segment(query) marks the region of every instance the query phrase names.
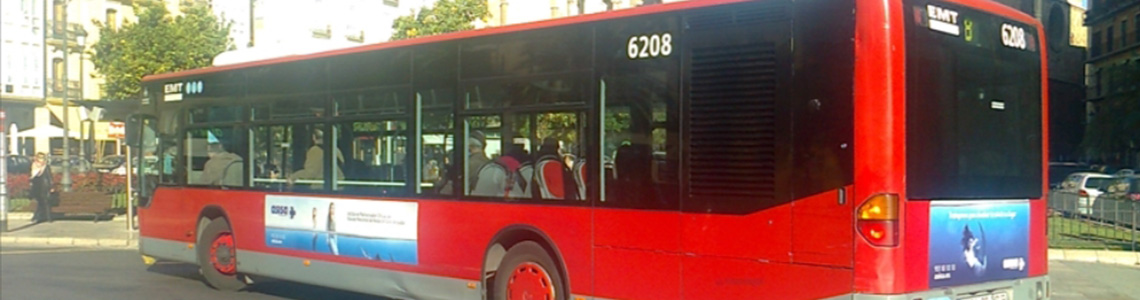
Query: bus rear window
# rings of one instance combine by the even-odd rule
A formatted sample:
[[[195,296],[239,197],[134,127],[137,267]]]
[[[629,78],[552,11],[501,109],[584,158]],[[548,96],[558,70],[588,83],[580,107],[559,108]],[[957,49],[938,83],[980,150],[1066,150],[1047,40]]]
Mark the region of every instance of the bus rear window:
[[[907,105],[907,180],[909,197],[916,199],[970,199],[1037,198],[1042,194],[1041,65],[1035,27],[945,2],[914,0],[906,5]]]

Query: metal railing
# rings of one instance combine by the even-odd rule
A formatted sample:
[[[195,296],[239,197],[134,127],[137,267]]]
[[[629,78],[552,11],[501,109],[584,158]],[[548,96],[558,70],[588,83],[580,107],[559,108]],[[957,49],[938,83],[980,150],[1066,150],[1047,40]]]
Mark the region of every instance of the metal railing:
[[[1126,197],[1115,197],[1105,194],[1095,197],[1082,196],[1073,192],[1055,190],[1049,192],[1048,203],[1050,209],[1048,231],[1051,247],[1070,248],[1089,248],[1115,250],[1140,251],[1140,201],[1134,201]]]

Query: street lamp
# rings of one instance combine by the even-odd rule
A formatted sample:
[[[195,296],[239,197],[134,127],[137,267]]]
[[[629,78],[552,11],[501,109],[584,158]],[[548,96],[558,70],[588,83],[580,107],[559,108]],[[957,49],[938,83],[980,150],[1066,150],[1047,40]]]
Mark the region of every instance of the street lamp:
[[[75,36],[77,44],[79,48],[78,52],[79,56],[79,100],[84,100],[84,64],[85,41],[88,33],[86,31],[82,26],[75,26]],[[86,159],[88,158],[86,154],[88,149],[87,143],[80,139],[80,156]],[[83,123],[81,120],[80,125],[81,138],[82,138],[84,129]]]
[[[63,62],[63,73],[61,77],[63,81],[62,110],[63,118],[63,133],[62,146],[63,150],[62,157],[63,161],[62,166],[63,167],[60,184],[63,192],[70,192],[71,188],[70,167],[70,136],[69,131],[70,127],[69,108],[69,67],[68,69],[69,55],[70,31],[67,25],[67,2],[63,2],[60,13],[63,30],[62,46]]]

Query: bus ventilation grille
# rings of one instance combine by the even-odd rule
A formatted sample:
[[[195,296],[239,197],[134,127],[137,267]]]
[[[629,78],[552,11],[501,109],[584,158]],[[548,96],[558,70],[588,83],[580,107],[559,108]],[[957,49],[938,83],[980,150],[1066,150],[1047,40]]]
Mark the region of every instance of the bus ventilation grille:
[[[776,2],[769,2],[739,7],[733,6],[734,11],[724,13],[723,9],[718,9],[709,12],[694,14],[687,19],[688,30],[715,30],[730,26],[751,25],[772,22],[783,21],[788,19],[788,13],[787,4]]]
[[[694,47],[691,51],[690,125],[688,193],[690,197],[712,197],[724,202],[773,200],[775,192],[775,150],[776,56],[775,45],[771,43],[755,43],[733,46]]]

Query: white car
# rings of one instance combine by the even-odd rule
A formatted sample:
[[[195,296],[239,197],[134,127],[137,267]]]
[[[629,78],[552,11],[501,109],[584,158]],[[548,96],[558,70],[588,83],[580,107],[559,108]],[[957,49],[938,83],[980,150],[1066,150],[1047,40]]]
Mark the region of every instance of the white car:
[[[1092,214],[1095,200],[1101,193],[1100,188],[1112,180],[1113,176],[1101,173],[1083,172],[1077,172],[1069,175],[1061,184],[1059,189],[1065,196],[1070,197],[1075,196],[1077,212],[1083,214]],[[1070,200],[1073,198],[1068,198],[1065,200]],[[1072,201],[1066,201],[1065,202],[1072,203]]]

